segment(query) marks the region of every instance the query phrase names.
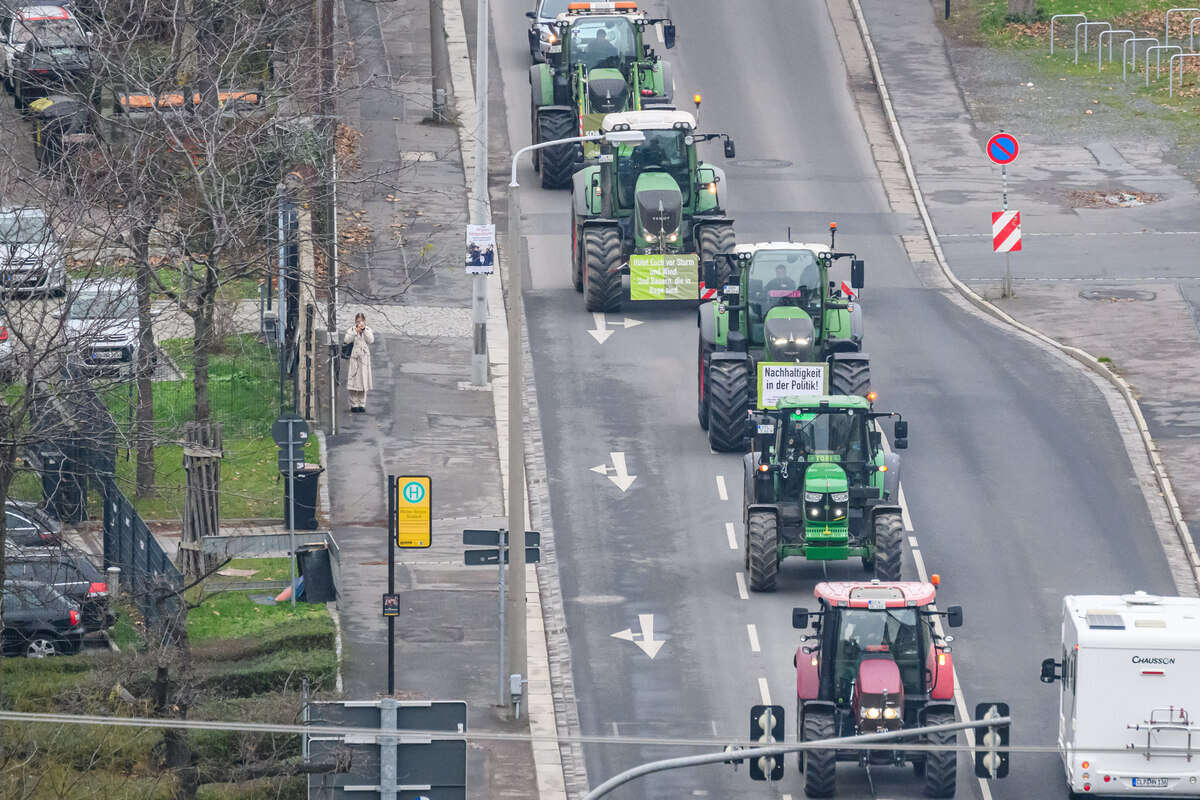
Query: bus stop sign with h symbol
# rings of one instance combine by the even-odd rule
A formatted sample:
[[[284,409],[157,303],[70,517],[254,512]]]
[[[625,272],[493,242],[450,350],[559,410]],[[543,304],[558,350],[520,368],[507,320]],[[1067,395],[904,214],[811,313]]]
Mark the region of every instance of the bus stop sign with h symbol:
[[[1014,162],[1019,154],[1019,143],[1013,135],[1006,133],[999,133],[992,136],[987,143],[986,150],[989,159],[994,163],[1001,166],[1005,166]]]

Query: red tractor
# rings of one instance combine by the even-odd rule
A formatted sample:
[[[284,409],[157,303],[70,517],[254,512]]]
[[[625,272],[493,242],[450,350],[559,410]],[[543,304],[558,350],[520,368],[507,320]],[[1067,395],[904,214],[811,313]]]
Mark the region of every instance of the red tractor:
[[[943,611],[935,610],[935,584],[923,582],[821,582],[813,591],[820,604],[819,610],[793,609],[793,627],[802,630],[812,626],[813,633],[804,635],[794,659],[797,670],[797,740],[819,740],[955,722],[954,675],[949,636],[942,635],[936,618],[945,617],[949,628],[962,625],[962,608],[954,605]],[[800,766],[808,797],[831,797],[835,793],[837,761],[855,761],[868,770],[873,765],[901,765],[910,761],[916,774],[925,780],[925,795],[939,799],[955,796],[957,754],[954,750],[910,751],[898,750],[815,750],[800,754]],[[955,732],[927,734],[920,744],[954,745]]]

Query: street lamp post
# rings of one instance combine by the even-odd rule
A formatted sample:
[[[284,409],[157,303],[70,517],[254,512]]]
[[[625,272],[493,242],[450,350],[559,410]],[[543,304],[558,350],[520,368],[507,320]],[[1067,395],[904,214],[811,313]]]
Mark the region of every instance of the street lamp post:
[[[523,265],[517,197],[517,164],[520,157],[527,152],[563,144],[605,140],[610,142],[636,144],[645,141],[644,132],[635,130],[626,130],[542,142],[521,148],[513,155],[507,197],[509,266],[508,283],[508,359],[509,366],[508,418],[508,452],[509,474],[507,523],[510,539],[505,616],[509,622],[505,630],[506,675],[519,676],[518,681],[527,677],[527,651],[525,618],[526,584],[526,564],[524,542],[525,521],[524,510],[525,481],[521,391],[523,376],[522,350],[520,334],[523,327],[522,285]],[[511,679],[505,682],[505,703],[512,706],[511,688],[514,683]]]

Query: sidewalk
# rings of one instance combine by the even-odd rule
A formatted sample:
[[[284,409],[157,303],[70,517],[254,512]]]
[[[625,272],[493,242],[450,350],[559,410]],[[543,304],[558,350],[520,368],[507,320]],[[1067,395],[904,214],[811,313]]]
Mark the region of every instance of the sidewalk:
[[[377,336],[371,352],[375,389],[368,397],[366,414],[349,414],[343,390],[339,390],[338,433],[328,438],[332,529],[341,547],[343,582],[338,603],[343,627],[345,698],[365,700],[386,692],[387,634],[379,603],[387,587],[386,475],[430,475],[434,513],[432,548],[397,552],[396,581],[402,612],[396,624],[396,694],[403,699],[466,700],[469,729],[526,732],[528,721],[509,722],[507,710],[498,707],[498,601],[496,568],[463,566],[462,529],[503,527],[504,506],[493,394],[461,385],[469,379],[471,354],[470,281],[462,266],[467,202],[457,129],[430,123],[428,3],[412,0],[386,4],[345,0],[346,38],[352,42],[358,85],[345,93],[357,101],[344,110],[346,122],[362,132],[358,193],[341,201],[342,226],[368,240],[347,263],[339,325],[345,331],[355,311],[364,311]],[[468,768],[470,798],[531,798],[539,795],[533,753],[528,743],[506,742],[471,747]],[[447,18],[459,9],[446,7]]]
[[[1146,140],[1154,133],[1130,130],[1123,139],[1113,139],[1111,127],[1079,130],[1047,123],[1014,102],[1012,115],[1032,129],[1019,131],[1022,155],[1009,171],[1009,207],[1021,210],[1025,250],[1011,256],[1016,298],[998,300],[1005,259],[991,252],[990,212],[1000,210],[1000,174],[984,155],[984,142],[1003,124],[1005,96],[1037,78],[1020,74],[1017,62],[977,48],[948,44],[935,21],[935,6],[900,7],[882,0],[862,0],[861,4],[929,212],[951,266],[960,278],[1019,320],[1060,341],[1108,358],[1135,389],[1188,521],[1200,519],[1200,403],[1194,390],[1200,387],[1199,337],[1196,324],[1196,253],[1200,245],[1200,192]],[[1069,193],[1115,188],[1160,194],[1160,202],[1134,208],[1077,208]],[[1044,101],[1092,107],[1090,96],[1063,80]],[[993,75],[980,68],[980,63],[996,64]]]

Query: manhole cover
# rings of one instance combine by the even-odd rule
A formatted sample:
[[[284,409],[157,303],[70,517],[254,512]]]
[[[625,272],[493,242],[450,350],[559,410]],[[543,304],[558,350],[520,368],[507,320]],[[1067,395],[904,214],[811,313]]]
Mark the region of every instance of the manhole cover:
[[[744,159],[731,162],[736,166],[746,168],[786,168],[792,165],[791,161],[779,159]]]
[[[1084,300],[1110,302],[1143,302],[1156,300],[1156,292],[1138,289],[1101,288],[1081,291],[1078,296]]]

